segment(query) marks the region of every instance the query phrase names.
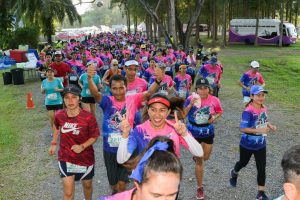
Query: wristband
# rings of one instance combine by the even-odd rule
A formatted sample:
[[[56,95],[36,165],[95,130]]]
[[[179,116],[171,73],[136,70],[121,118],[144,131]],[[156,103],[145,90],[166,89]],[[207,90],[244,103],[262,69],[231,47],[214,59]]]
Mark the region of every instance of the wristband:
[[[157,81],[159,80],[155,79],[155,84],[156,82],[159,86],[162,81]]]
[[[56,145],[58,143],[55,142],[51,142],[51,145]]]

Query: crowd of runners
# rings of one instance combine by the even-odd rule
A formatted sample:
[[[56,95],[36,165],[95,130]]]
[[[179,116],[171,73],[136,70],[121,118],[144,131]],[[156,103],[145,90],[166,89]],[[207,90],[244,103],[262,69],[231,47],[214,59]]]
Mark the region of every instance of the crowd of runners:
[[[224,114],[218,94],[221,89],[221,80],[223,69],[217,52],[205,53],[202,44],[198,44],[197,48],[190,48],[185,53],[181,44],[175,50],[169,43],[159,48],[141,34],[130,35],[125,33],[103,33],[80,42],[73,40],[61,43],[60,50],[47,44],[41,53],[37,68],[42,81],[41,90],[45,95],[45,103],[53,133],[49,152],[52,156],[58,148],[58,163],[60,175],[63,181],[64,199],[74,199],[75,189],[75,181],[81,181],[86,200],[92,199],[92,178],[97,171],[94,167],[95,161],[93,146],[99,136],[103,136],[103,161],[96,161],[105,163],[108,181],[112,191],[104,197],[98,197],[102,200],[123,199],[145,200],[158,199],[177,199],[183,167],[180,161],[180,147],[186,148],[195,162],[195,173],[197,188],[195,199],[204,199],[203,179],[205,162],[209,159],[212,152],[215,132],[215,122]],[[258,71],[260,64],[256,61],[252,61],[249,66],[251,69],[243,74],[239,80],[245,105],[240,124],[241,138],[240,145],[240,159],[233,167],[228,178],[230,186],[237,187],[238,173],[247,165],[253,153],[256,162],[258,191],[255,199],[268,200],[265,193],[266,165],[266,138],[269,133],[276,131],[276,127],[268,121],[267,108],[264,104],[266,92],[264,79]],[[295,158],[285,157],[282,163],[286,176],[285,196],[280,199],[296,200],[300,198],[300,156],[294,153]],[[96,104],[103,110],[103,122],[97,122],[95,117],[97,110]],[[126,192],[129,179],[134,180],[134,188]],[[299,148],[293,151],[300,152]]]

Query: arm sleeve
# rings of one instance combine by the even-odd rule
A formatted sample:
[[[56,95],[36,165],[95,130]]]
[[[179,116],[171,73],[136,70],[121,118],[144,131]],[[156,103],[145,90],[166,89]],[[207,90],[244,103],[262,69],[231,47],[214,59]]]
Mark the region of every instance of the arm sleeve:
[[[131,153],[128,152],[128,140],[130,139],[126,138],[122,138],[119,144],[118,150],[117,153],[117,161],[119,164],[123,164],[124,163],[130,158],[131,154]]]
[[[203,156],[203,150],[201,145],[196,141],[194,137],[193,137],[189,134],[187,134],[187,135],[183,137],[188,146],[189,150],[194,156],[201,157]]]

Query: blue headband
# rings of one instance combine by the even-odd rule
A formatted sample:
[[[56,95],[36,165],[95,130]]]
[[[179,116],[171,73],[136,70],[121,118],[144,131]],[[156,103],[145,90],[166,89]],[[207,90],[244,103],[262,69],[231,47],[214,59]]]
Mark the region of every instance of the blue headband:
[[[137,166],[132,173],[130,177],[131,178],[139,182],[140,183],[142,182],[143,176],[144,168],[148,160],[152,155],[155,151],[159,150],[162,151],[166,151],[168,147],[168,144],[165,142],[157,142],[148,150],[147,150],[139,162]]]

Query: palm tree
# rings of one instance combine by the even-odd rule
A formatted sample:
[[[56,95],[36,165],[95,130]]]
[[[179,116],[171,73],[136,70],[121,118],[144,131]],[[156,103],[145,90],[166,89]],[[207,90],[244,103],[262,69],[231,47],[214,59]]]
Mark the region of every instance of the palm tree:
[[[62,23],[67,16],[71,25],[77,20],[81,23],[81,18],[71,0],[17,0],[17,5],[16,3],[15,10],[19,20],[23,17],[28,18],[31,22],[35,24],[40,25],[42,33],[47,37],[48,43],[52,43],[51,35],[55,34],[55,21]]]

